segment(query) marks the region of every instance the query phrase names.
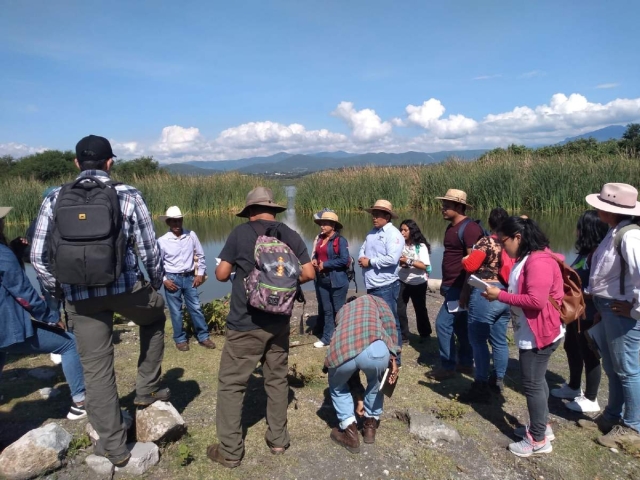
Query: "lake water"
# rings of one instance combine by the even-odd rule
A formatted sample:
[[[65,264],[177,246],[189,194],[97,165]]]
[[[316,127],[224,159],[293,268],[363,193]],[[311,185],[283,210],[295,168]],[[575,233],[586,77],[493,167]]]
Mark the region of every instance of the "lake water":
[[[185,217],[184,226],[196,232],[204,248],[208,269],[209,279],[200,289],[202,302],[221,297],[230,292],[231,282],[223,283],[217,282],[214,275],[215,259],[219,254],[229,233],[233,228],[247,220],[230,215],[211,218]],[[550,215],[533,212],[522,212],[537,221],[550,239],[552,249],[565,255],[570,262],[575,256],[573,249],[575,227],[579,214]],[[395,223],[398,228],[399,222],[406,218],[412,218],[417,222],[431,246],[432,278],[440,278],[443,248],[442,241],[447,223],[439,213],[404,212]],[[359,213],[339,214],[340,220],[344,224],[343,234],[349,241],[350,253],[355,259],[368,231],[372,228],[371,216],[365,212]],[[293,206],[294,187],[287,187],[290,209],[279,215],[278,219],[300,233],[310,250],[312,243],[320,228],[313,222],[312,215],[296,213]],[[469,211],[470,217],[481,219],[487,229],[488,212]],[[11,239],[19,235],[24,235],[23,230],[7,227],[7,238]],[[164,223],[157,221],[155,225],[157,234],[162,236],[167,228]],[[363,287],[362,275],[356,264],[359,292]],[[35,275],[32,268],[28,265],[27,270],[30,279],[35,283]],[[304,290],[313,290],[313,283],[304,285]]]

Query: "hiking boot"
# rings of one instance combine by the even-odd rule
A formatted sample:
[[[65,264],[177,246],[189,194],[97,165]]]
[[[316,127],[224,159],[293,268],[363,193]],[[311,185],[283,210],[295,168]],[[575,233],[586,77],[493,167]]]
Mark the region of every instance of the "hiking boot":
[[[489,388],[494,392],[498,394],[504,394],[505,387],[504,385],[504,381],[502,378],[498,378],[494,375],[491,375],[488,382]]]
[[[529,429],[529,425],[524,425],[514,429],[514,435],[520,438],[525,438],[528,433]],[[555,436],[551,426],[548,423],[546,426],[545,435],[546,439],[550,441],[554,441],[556,437]]]
[[[216,347],[215,343],[210,339],[207,339],[205,340],[197,343],[201,346],[208,349],[215,349]]]
[[[563,383],[560,388],[557,388],[550,391],[550,394],[555,397],[558,398],[573,400],[577,397],[583,396],[582,388],[576,389],[571,389],[567,383]]]
[[[597,398],[593,401],[589,400],[584,396],[579,396],[581,397],[576,397],[573,401],[566,404],[567,408],[574,411],[584,413],[591,413],[600,412],[600,407]]]
[[[169,388],[163,388],[165,389],[160,389],[147,395],[136,395],[134,401],[134,405],[139,406],[148,406],[157,401],[168,401],[171,396],[171,392]]]
[[[94,448],[94,454],[108,459],[114,466],[121,468],[127,465],[128,462],[131,457],[131,453],[127,449],[127,451],[121,454],[115,455],[105,452],[101,446],[99,441]]]
[[[425,374],[427,377],[437,381],[444,381],[455,377],[457,373],[453,370],[449,370],[441,368],[435,369],[430,371]]]
[[[84,418],[88,415],[85,408],[84,403],[77,403],[73,402],[67,415],[67,419],[72,420],[76,420]]]
[[[377,429],[379,426],[379,420],[372,417],[365,417],[363,427],[363,440],[365,444],[371,444],[375,443],[375,438]]]
[[[474,373],[474,367],[472,366],[461,365],[457,365],[455,370],[459,373],[467,375],[473,375]]]
[[[525,436],[521,441],[510,444],[508,448],[514,455],[521,457],[528,457],[533,455],[537,455],[551,453],[553,449],[552,446],[551,441],[547,438],[540,442],[535,441],[527,431]]]
[[[188,342],[179,342],[181,343],[176,343],[176,348],[180,351],[189,351],[189,346]]]
[[[229,469],[238,467],[241,463],[241,460],[233,460],[225,459],[219,450],[219,444],[213,444],[207,447],[206,454],[211,461],[216,462]]]
[[[623,447],[630,444],[640,446],[640,434],[635,429],[620,425],[615,425],[610,431],[610,432],[598,438],[597,441],[600,445],[611,448],[616,448]]]
[[[592,419],[582,419],[578,420],[577,425],[580,427],[587,429],[599,429],[602,433],[606,434],[610,432],[613,428],[619,424],[619,421],[611,421],[606,418],[602,412]]]
[[[491,403],[491,392],[487,383],[485,382],[474,381],[468,391],[463,393],[458,396],[458,401],[464,403],[482,403],[486,404]]]
[[[330,435],[331,440],[347,449],[351,453],[360,453],[360,441],[356,423],[354,422],[344,430],[340,430],[337,426],[333,428]]]

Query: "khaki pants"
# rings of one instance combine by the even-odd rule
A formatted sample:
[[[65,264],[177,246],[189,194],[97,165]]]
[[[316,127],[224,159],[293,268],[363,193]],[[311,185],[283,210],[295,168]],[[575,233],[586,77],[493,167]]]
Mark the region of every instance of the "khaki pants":
[[[216,427],[221,451],[225,459],[236,460],[242,459],[244,452],[241,418],[244,396],[249,379],[259,362],[263,361],[264,386],[267,397],[267,408],[266,417],[268,428],[264,438],[270,447],[287,447],[290,441],[287,427],[288,389],[287,375],[290,327],[287,321],[265,329],[260,329],[243,332],[239,331],[227,330],[226,339],[221,358],[217,399]]]
[[[126,452],[126,432],[121,414],[114,370],[113,322],[114,311],[139,325],[140,329],[140,355],[138,361],[138,373],[136,383],[136,394],[147,395],[157,390],[161,374],[161,367],[164,351],[164,328],[166,319],[164,311],[164,299],[148,283],[138,282],[131,292],[94,298],[73,302],[67,302],[67,312],[74,325],[74,332],[84,374],[86,389],[86,397],[85,404],[89,421],[100,437],[100,450],[111,455],[120,455]]]

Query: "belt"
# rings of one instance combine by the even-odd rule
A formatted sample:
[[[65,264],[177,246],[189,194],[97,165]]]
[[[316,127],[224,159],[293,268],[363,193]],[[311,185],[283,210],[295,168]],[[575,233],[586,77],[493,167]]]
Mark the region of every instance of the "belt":
[[[195,270],[190,270],[192,271],[178,273],[174,273],[172,272],[168,274],[179,276],[186,277],[195,275],[194,274]]]

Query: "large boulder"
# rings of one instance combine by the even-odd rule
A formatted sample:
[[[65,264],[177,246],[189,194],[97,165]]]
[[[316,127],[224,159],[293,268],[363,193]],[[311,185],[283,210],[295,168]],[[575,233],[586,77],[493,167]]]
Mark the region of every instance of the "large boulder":
[[[10,480],[24,480],[33,478],[60,467],[65,454],[73,436],[57,424],[53,423],[30,431],[5,449],[0,456],[0,474]]]
[[[186,432],[186,426],[183,419],[172,404],[167,402],[155,401],[150,407],[136,411],[136,433],[138,442],[153,442],[177,440]]]
[[[87,434],[91,440],[94,447],[97,443],[99,436],[93,426],[88,422],[85,428]],[[128,411],[122,409],[122,415],[126,430],[130,429],[133,423],[133,419],[131,415]]]
[[[462,438],[456,429],[444,423],[431,414],[418,411],[410,408],[408,411],[397,412],[396,416],[400,419],[409,423],[409,430],[410,434],[417,438],[435,443],[440,440],[446,441],[452,443],[462,442]]]
[[[143,443],[138,442],[127,444],[127,448],[130,450],[131,456],[126,466],[121,468],[113,466],[107,458],[101,456],[89,455],[85,460],[88,466],[97,474],[101,476],[110,476],[114,471],[130,475],[137,476],[143,475],[146,471],[158,463],[160,458],[159,448],[153,443]]]

